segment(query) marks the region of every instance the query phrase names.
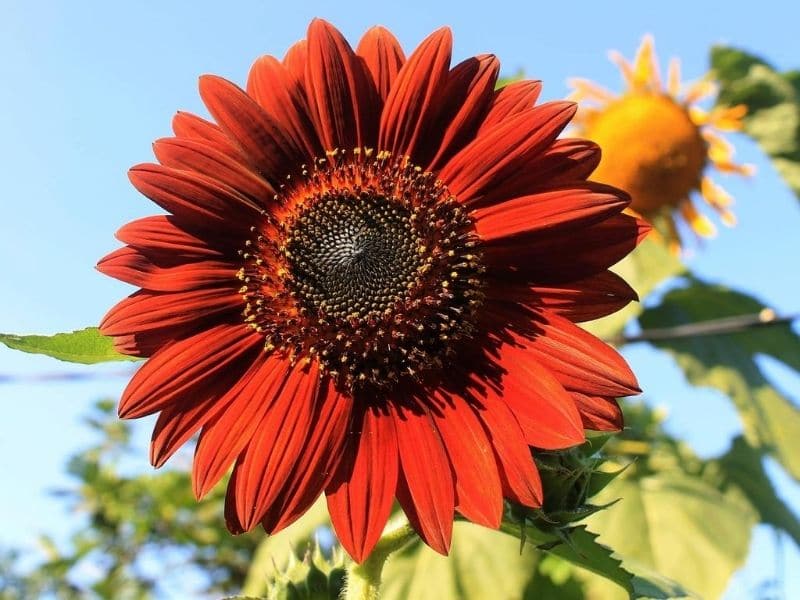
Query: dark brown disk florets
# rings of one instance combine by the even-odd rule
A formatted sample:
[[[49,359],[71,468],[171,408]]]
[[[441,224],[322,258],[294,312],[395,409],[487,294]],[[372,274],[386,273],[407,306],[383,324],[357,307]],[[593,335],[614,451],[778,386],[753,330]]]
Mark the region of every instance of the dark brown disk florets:
[[[303,179],[286,185],[275,198],[275,207],[242,252],[246,264],[240,271],[245,319],[265,337],[265,349],[290,354],[295,360],[315,357],[339,385],[350,391],[359,386],[390,386],[405,377],[422,378],[432,369],[441,368],[454,350],[454,343],[472,334],[475,312],[482,301],[482,270],[477,237],[469,215],[433,175],[385,152],[373,157],[369,150],[355,151],[351,157],[335,152],[303,171]]]

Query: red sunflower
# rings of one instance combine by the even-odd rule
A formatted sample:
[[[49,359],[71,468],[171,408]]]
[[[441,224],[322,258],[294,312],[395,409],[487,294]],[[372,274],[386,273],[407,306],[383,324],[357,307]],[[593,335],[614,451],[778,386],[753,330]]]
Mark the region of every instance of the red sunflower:
[[[183,112],[173,119],[175,136],[154,143],[159,164],[136,165],[129,173],[134,186],[168,213],[133,221],[117,233],[124,246],[98,263],[102,272],[142,288],[110,310],[100,326],[123,353],[149,358],[125,389],[118,412],[125,419],[158,413],[150,459],[158,467],[199,430],[193,469],[194,490],[199,499],[232,467],[225,516],[231,532],[247,531],[260,523],[271,534],[289,525],[325,492],[335,531],[346,550],[361,562],[378,540],[396,498],[425,543],[446,554],[455,513],[494,529],[500,524],[504,497],[533,508],[542,505],[542,488],[529,447],[555,449],[582,443],[585,429],[617,430],[623,421],[615,398],[639,392],[634,375],[615,351],[574,324],[613,313],[636,297],[629,285],[608,270],[639,243],[648,226],[620,212],[630,203],[626,193],[586,180],[601,156],[594,142],[556,138],[576,111],[573,102],[535,104],[540,82],[520,80],[495,91],[499,62],[492,54],[469,58],[450,69],[451,33],[446,27],[431,34],[407,59],[390,31],[377,27],[367,32],[354,52],[335,27],[317,19],[281,61],[267,55],[254,62],[245,90],[215,75],[200,78],[200,94],[216,124]]]

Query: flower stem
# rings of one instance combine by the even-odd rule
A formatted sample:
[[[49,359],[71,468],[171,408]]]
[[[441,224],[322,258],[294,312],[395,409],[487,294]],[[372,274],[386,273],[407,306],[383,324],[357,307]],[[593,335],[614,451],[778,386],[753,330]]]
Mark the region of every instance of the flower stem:
[[[343,600],[379,600],[382,570],[386,561],[391,554],[399,550],[415,538],[416,534],[404,516],[388,525],[372,552],[361,564],[354,563],[348,567],[346,585],[343,594]]]

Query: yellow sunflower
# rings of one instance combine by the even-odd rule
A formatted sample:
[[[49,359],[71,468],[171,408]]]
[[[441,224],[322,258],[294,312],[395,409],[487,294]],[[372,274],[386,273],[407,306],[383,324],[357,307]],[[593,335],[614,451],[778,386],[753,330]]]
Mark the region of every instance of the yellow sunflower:
[[[746,111],[745,105],[704,110],[697,105],[716,94],[717,85],[709,76],[687,85],[681,85],[680,62],[676,57],[670,61],[665,86],[662,80],[652,37],[647,34],[643,39],[632,64],[617,52],[610,52],[610,59],[619,66],[626,86],[625,92],[617,95],[586,79],[572,79],[573,99],[581,103],[576,122],[579,135],[593,140],[602,147],[602,159],[592,178],[624,189],[632,195],[631,209],[654,223],[665,235],[672,249],[676,251],[682,246],[675,219],[679,216],[701,237],[715,236],[716,226],[697,209],[691,197],[699,194],[720,216],[725,225],[734,225],[736,220],[730,209],[732,197],[706,174],[710,165],[721,172],[750,176],[754,171],[753,166],[734,163],[732,146],[720,133],[740,131]]]

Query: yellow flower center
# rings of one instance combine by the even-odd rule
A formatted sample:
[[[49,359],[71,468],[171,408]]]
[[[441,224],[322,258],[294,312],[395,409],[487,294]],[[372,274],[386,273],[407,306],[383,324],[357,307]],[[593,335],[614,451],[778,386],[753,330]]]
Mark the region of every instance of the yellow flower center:
[[[588,117],[586,123],[586,135],[602,147],[602,161],[591,178],[624,189],[632,195],[631,209],[646,215],[653,213],[663,207],[675,206],[687,197],[691,190],[699,188],[707,155],[707,148],[698,128],[691,119],[686,107],[664,94],[636,92],[627,94],[609,104],[601,111]]]

